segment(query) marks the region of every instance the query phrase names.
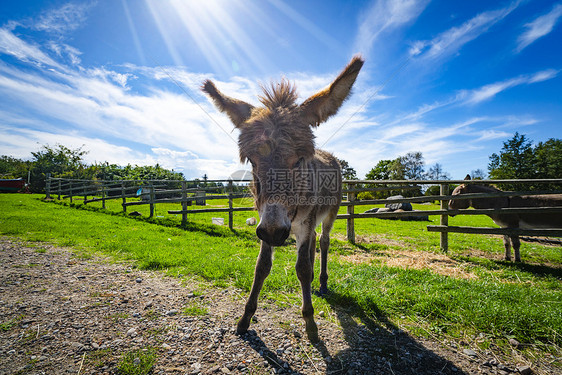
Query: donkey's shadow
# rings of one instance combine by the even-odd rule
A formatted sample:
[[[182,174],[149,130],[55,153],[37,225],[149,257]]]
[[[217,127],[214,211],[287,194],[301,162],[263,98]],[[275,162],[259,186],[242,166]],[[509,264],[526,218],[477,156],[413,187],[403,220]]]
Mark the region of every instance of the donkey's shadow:
[[[327,302],[331,305],[342,328],[344,337],[349,347],[337,352],[331,352],[326,343],[329,338],[324,336],[320,326],[319,334],[321,339],[314,346],[326,363],[326,374],[349,374],[406,375],[413,374],[468,375],[448,360],[426,347],[420,342],[389,321],[385,314],[375,308],[374,318],[365,314],[356,301],[351,298],[342,296],[334,292],[330,292],[326,297]],[[250,330],[240,337],[254,350],[277,372],[296,374],[301,374],[267,346],[254,330]]]
[[[560,265],[531,263],[523,262],[513,262],[500,259],[478,258],[479,257],[473,258],[469,255],[462,254],[451,258],[453,259],[468,263],[491,270],[506,269],[510,269],[527,273],[533,275],[534,277],[541,278],[556,277],[554,278],[562,279],[562,268]]]
[[[241,335],[241,339],[247,342],[248,345],[254,350],[268,363],[271,368],[275,369],[276,372],[284,371],[293,374],[305,375],[299,372],[298,372],[291,367],[290,363],[282,359],[275,353],[270,349],[267,346],[254,330],[248,330],[245,334]]]
[[[417,340],[396,326],[379,310],[375,309],[375,318],[366,315],[353,299],[332,292],[327,295],[327,301],[332,307],[343,330],[344,337],[349,347],[336,353],[330,353],[324,342],[320,342],[316,347],[322,354],[323,358],[328,358],[326,373],[375,374],[387,374],[391,375],[404,374],[446,374],[467,375],[460,369],[455,367],[453,363],[424,346]]]

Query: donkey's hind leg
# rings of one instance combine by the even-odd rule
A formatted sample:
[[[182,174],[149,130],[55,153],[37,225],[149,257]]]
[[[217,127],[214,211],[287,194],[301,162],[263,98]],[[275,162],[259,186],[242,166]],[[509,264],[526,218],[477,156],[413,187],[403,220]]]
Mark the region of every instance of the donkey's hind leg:
[[[320,239],[321,259],[321,268],[319,280],[320,284],[319,294],[322,295],[328,293],[327,280],[328,282],[327,264],[328,252],[330,244],[330,240],[329,235],[334,223],[335,222],[339,207],[332,207],[328,215],[324,220],[322,224],[322,231]]]
[[[505,260],[507,261],[511,261],[511,240],[509,236],[504,234],[503,239],[505,250]]]
[[[512,246],[514,251],[515,262],[521,262],[520,251],[520,242],[518,234],[510,237]]]

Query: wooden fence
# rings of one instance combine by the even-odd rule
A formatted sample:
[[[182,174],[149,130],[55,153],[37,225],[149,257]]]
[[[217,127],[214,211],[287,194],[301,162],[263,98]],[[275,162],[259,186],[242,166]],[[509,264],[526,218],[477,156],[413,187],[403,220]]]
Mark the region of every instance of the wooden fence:
[[[414,216],[440,216],[439,225],[427,225],[427,231],[440,233],[440,247],[445,253],[448,249],[448,233],[465,233],[482,234],[542,236],[562,237],[562,229],[540,229],[534,230],[522,229],[461,227],[448,225],[448,215],[484,215],[493,213],[558,212],[562,214],[562,207],[479,209],[470,209],[452,210],[448,209],[448,200],[544,194],[562,194],[562,190],[502,192],[481,194],[467,194],[452,196],[448,190],[450,185],[465,183],[465,180],[345,180],[344,185],[342,206],[346,208],[346,213],[338,215],[336,219],[343,219],[347,221],[346,229],[348,242],[355,243],[355,219],[377,218],[381,219],[390,218],[397,219]],[[80,196],[85,204],[100,201],[104,209],[106,200],[121,199],[124,213],[131,206],[148,204],[150,208],[150,216],[154,216],[154,206],[159,203],[181,203],[181,210],[169,210],[168,214],[181,214],[183,225],[187,222],[187,214],[228,212],[228,228],[233,229],[233,212],[252,211],[254,207],[233,207],[233,198],[252,198],[248,191],[236,192],[233,180],[207,180],[206,183],[221,183],[222,186],[206,186],[205,181],[175,181],[167,180],[133,181],[126,180],[110,181],[72,180],[48,177],[46,187],[46,197],[50,198],[54,195],[72,200]],[[440,210],[421,210],[397,212],[357,213],[354,207],[359,206],[393,203],[419,203],[440,201]],[[406,191],[419,190],[423,187],[436,185],[440,187],[439,195],[417,196],[405,198],[357,200],[357,194],[363,192],[377,193],[384,192],[391,192],[395,194]],[[556,184],[562,186],[562,179],[528,179],[526,180],[470,180],[474,184],[499,184],[503,183],[532,184]],[[194,203],[204,205],[206,200],[228,199],[228,208],[187,209]],[[144,197],[139,201],[126,201],[129,197]],[[235,182],[247,184],[249,180]],[[216,192],[223,190],[222,195]]]
[[[102,201],[102,208],[106,208],[106,201],[114,199],[120,199],[123,212],[127,212],[127,208],[140,205],[149,205],[149,217],[154,217],[155,204],[170,203],[181,203],[181,210],[169,210],[168,214],[182,214],[182,224],[187,223],[188,214],[219,212],[227,212],[229,217],[228,224],[230,229],[233,229],[233,212],[252,211],[254,207],[233,207],[233,200],[239,198],[251,198],[249,192],[238,192],[234,190],[248,190],[240,187],[236,188],[233,180],[208,180],[202,181],[150,180],[141,181],[133,180],[104,181],[100,180],[83,180],[55,178],[48,178],[46,184],[46,198],[51,200],[51,195],[57,195],[57,199],[68,198],[72,203],[73,199],[81,198],[84,204]],[[205,205],[207,200],[216,200],[219,199],[228,199],[228,208],[187,209],[194,203],[198,205]],[[142,198],[137,201],[127,201],[128,198]],[[246,179],[235,183],[250,183]],[[214,183],[220,183],[220,186],[208,186]]]
[[[562,229],[521,229],[466,227],[448,226],[448,215],[480,215],[506,213],[556,212],[562,214],[562,207],[518,208],[484,209],[462,209],[454,210],[448,209],[448,201],[453,200],[458,200],[480,198],[491,198],[495,197],[548,194],[562,194],[562,190],[501,192],[495,193],[477,193],[452,196],[448,190],[450,185],[468,183],[464,180],[346,180],[343,192],[348,197],[341,204],[347,207],[347,213],[338,215],[337,219],[347,219],[347,237],[349,242],[355,243],[354,220],[360,218],[394,218],[398,219],[406,217],[440,215],[440,225],[427,225],[427,231],[440,233],[440,246],[443,253],[448,251],[448,233],[463,233],[482,234],[543,236],[562,237]],[[440,210],[422,210],[398,212],[364,213],[355,213],[355,206],[393,203],[418,203],[440,201]],[[419,196],[389,200],[385,199],[357,200],[356,195],[360,192],[373,192],[388,191],[397,192],[418,189],[425,185],[437,185],[441,188],[439,195]],[[469,180],[473,184],[516,184],[525,185],[554,184],[562,186],[562,179],[512,179],[508,180]]]

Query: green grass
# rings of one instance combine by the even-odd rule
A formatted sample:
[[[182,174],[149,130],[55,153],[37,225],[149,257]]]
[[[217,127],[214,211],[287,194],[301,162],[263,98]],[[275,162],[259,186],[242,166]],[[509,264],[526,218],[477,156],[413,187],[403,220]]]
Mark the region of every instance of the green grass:
[[[354,245],[345,242],[345,220],[336,221],[329,265],[331,295],[326,299],[313,297],[316,311],[326,310],[330,317],[336,309],[345,308],[368,324],[389,327],[408,327],[413,333],[439,335],[461,340],[484,333],[488,344],[501,345],[512,337],[525,344],[524,349],[558,353],[562,342],[562,252],[560,248],[532,243],[523,243],[521,249],[524,265],[501,261],[504,246],[499,236],[451,234],[449,258],[467,277],[457,277],[440,273],[433,269],[417,269],[388,265],[387,260],[395,259],[400,251],[423,255],[439,255],[439,234],[427,232],[426,225],[438,223],[438,216],[430,216],[431,222],[412,222],[372,219],[355,220],[357,237],[364,241]],[[168,209],[178,209],[178,205],[157,205],[156,218],[135,219],[121,214],[119,202],[108,202],[105,211],[92,204],[43,202],[38,195],[1,194],[0,199],[0,234],[17,237],[27,241],[45,241],[78,249],[82,256],[99,252],[119,260],[135,261],[139,268],[163,270],[171,273],[200,277],[221,286],[232,285],[248,291],[251,285],[259,244],[252,228],[245,225],[245,219],[256,212],[235,213],[235,232],[229,231],[227,227],[211,225],[211,217],[221,217],[217,214],[193,214],[185,227],[180,226],[180,217],[166,214]],[[264,286],[262,296],[287,304],[300,305],[300,287],[294,271],[296,256],[293,244],[276,248],[273,269]],[[493,226],[488,217],[458,216],[449,220],[451,225],[476,226]],[[415,205],[415,209],[437,209],[435,205]],[[356,207],[356,212],[362,212],[370,207]],[[148,207],[136,206],[139,211]],[[318,287],[317,277],[313,286]],[[356,257],[364,261],[352,261]]]
[[[157,359],[156,350],[152,348],[147,348],[143,349],[140,349],[125,353],[120,360],[118,364],[118,373],[124,375],[144,375],[150,373]]]
[[[200,306],[192,305],[193,306],[188,306],[182,309],[182,314],[188,316],[203,316],[208,314],[208,310],[205,308]]]

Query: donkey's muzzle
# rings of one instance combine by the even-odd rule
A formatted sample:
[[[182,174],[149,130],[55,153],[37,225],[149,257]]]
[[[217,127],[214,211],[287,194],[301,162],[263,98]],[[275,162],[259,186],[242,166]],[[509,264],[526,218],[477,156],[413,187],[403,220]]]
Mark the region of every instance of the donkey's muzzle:
[[[289,235],[291,227],[287,226],[268,228],[259,224],[256,230],[257,237],[272,246],[282,246]]]

